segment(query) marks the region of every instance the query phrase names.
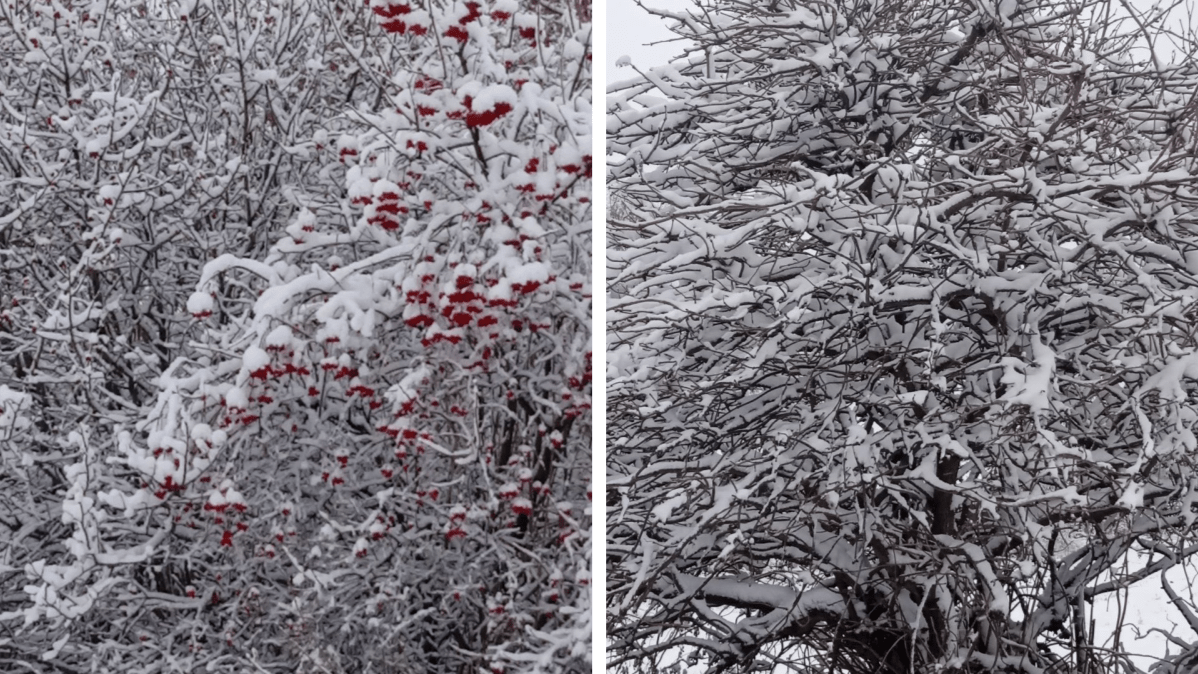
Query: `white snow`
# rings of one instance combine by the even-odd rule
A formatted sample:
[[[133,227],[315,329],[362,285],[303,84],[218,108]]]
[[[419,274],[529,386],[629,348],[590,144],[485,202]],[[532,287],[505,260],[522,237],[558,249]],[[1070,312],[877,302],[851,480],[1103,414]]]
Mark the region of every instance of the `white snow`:
[[[526,284],[530,282],[544,283],[547,279],[549,275],[549,267],[543,263],[537,262],[525,264],[510,270],[506,274],[507,280],[513,283]]]
[[[244,390],[238,387],[231,387],[225,394],[225,400],[227,408],[248,409],[248,397]]]
[[[293,333],[290,327],[285,325],[279,325],[270,332],[265,338],[265,342],[268,347],[283,348],[287,348],[291,346],[293,337]]]
[[[195,291],[189,298],[186,306],[189,313],[193,315],[200,315],[212,312],[214,307],[214,300],[209,292]]]
[[[250,372],[254,372],[270,365],[271,359],[270,355],[262,348],[255,346],[251,346],[246,349],[242,358],[242,366],[245,371]]]
[[[684,504],[687,500],[687,495],[685,491],[677,491],[669,497],[652,508],[651,512],[654,518],[661,522],[667,521],[672,515],[674,510]]]
[[[505,85],[492,85],[482,89],[473,99],[472,106],[474,110],[479,111],[493,109],[498,103],[504,103],[513,107],[516,105],[518,98],[516,91],[510,87]]]

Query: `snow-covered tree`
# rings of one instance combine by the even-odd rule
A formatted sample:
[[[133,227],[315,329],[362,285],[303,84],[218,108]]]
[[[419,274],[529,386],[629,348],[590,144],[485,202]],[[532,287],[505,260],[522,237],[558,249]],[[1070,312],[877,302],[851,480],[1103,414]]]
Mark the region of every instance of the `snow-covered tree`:
[[[1198,552],[1195,456],[1198,290],[1198,80],[1193,42],[1169,31],[1165,13],[1101,0],[877,0],[700,2],[693,9],[663,16],[688,47],[684,57],[608,88],[609,185],[629,215],[609,222],[608,662],[622,672],[694,665],[696,671],[902,672],[1136,672],[1130,627],[1112,638],[1095,630],[1093,602],[1163,573]],[[1187,595],[1168,587],[1175,606],[1198,629]],[[1164,671],[1193,671],[1188,647]]]
[[[17,67],[4,76],[5,256],[5,389],[0,389],[5,493],[0,498],[5,586],[0,621],[14,635],[0,655],[42,671],[528,671],[560,672],[590,669],[590,15],[585,3],[491,2],[201,2],[15,3],[0,11],[0,47]]]

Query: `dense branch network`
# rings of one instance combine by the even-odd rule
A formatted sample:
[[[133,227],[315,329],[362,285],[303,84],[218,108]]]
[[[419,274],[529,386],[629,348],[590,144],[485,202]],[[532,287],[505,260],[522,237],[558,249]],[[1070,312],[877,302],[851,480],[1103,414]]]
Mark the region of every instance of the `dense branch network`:
[[[1092,632],[1090,600],[1182,563],[1193,552],[1196,348],[1193,326],[1198,296],[1198,195],[1194,188],[1198,72],[1189,58],[1137,59],[1144,34],[1165,24],[1164,13],[1120,20],[1121,8],[1100,2],[843,3],[703,3],[683,14],[662,16],[693,46],[685,57],[609,87],[609,185],[624,215],[608,222],[609,316],[609,663],[632,672],[683,660],[721,670],[873,672],[943,671],[1110,671],[1135,666],[1124,647]]]
[[[143,672],[576,672],[590,669],[590,9],[587,1],[151,1],[37,2],[0,4],[0,302],[0,670]]]

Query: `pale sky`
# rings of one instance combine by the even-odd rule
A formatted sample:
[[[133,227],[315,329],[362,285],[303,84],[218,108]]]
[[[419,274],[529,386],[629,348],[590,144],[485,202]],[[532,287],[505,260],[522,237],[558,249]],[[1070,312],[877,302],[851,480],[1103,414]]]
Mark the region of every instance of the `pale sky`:
[[[666,63],[682,53],[681,43],[674,42],[652,47],[645,45],[652,42],[671,39],[673,35],[662,20],[645,12],[632,0],[607,0],[607,51],[605,59],[608,83],[632,77],[635,73],[629,68],[617,68],[614,63],[622,56],[629,56],[633,64],[642,69]],[[643,0],[647,6],[671,10],[679,10],[693,3],[689,0]]]

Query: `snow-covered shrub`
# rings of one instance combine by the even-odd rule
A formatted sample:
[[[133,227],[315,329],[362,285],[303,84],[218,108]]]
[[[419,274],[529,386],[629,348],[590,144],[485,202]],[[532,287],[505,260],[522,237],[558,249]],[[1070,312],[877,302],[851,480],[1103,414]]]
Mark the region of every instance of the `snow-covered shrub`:
[[[930,672],[935,671],[1113,671],[1127,661],[1130,640],[1105,644],[1092,632],[1090,600],[1178,564],[1194,552],[1195,380],[1198,376],[1198,229],[1195,158],[1198,69],[1164,51],[1150,59],[1143,40],[1163,26],[1157,10],[1120,22],[1121,5],[1103,2],[714,2],[669,20],[690,51],[680,60],[613,87],[608,97],[610,185],[626,215],[610,222],[608,569],[612,665],[643,672],[676,661],[709,662],[716,671]],[[1148,564],[1117,572],[1131,546],[1150,551]],[[1080,547],[1061,555],[1065,536],[1084,532]]]

